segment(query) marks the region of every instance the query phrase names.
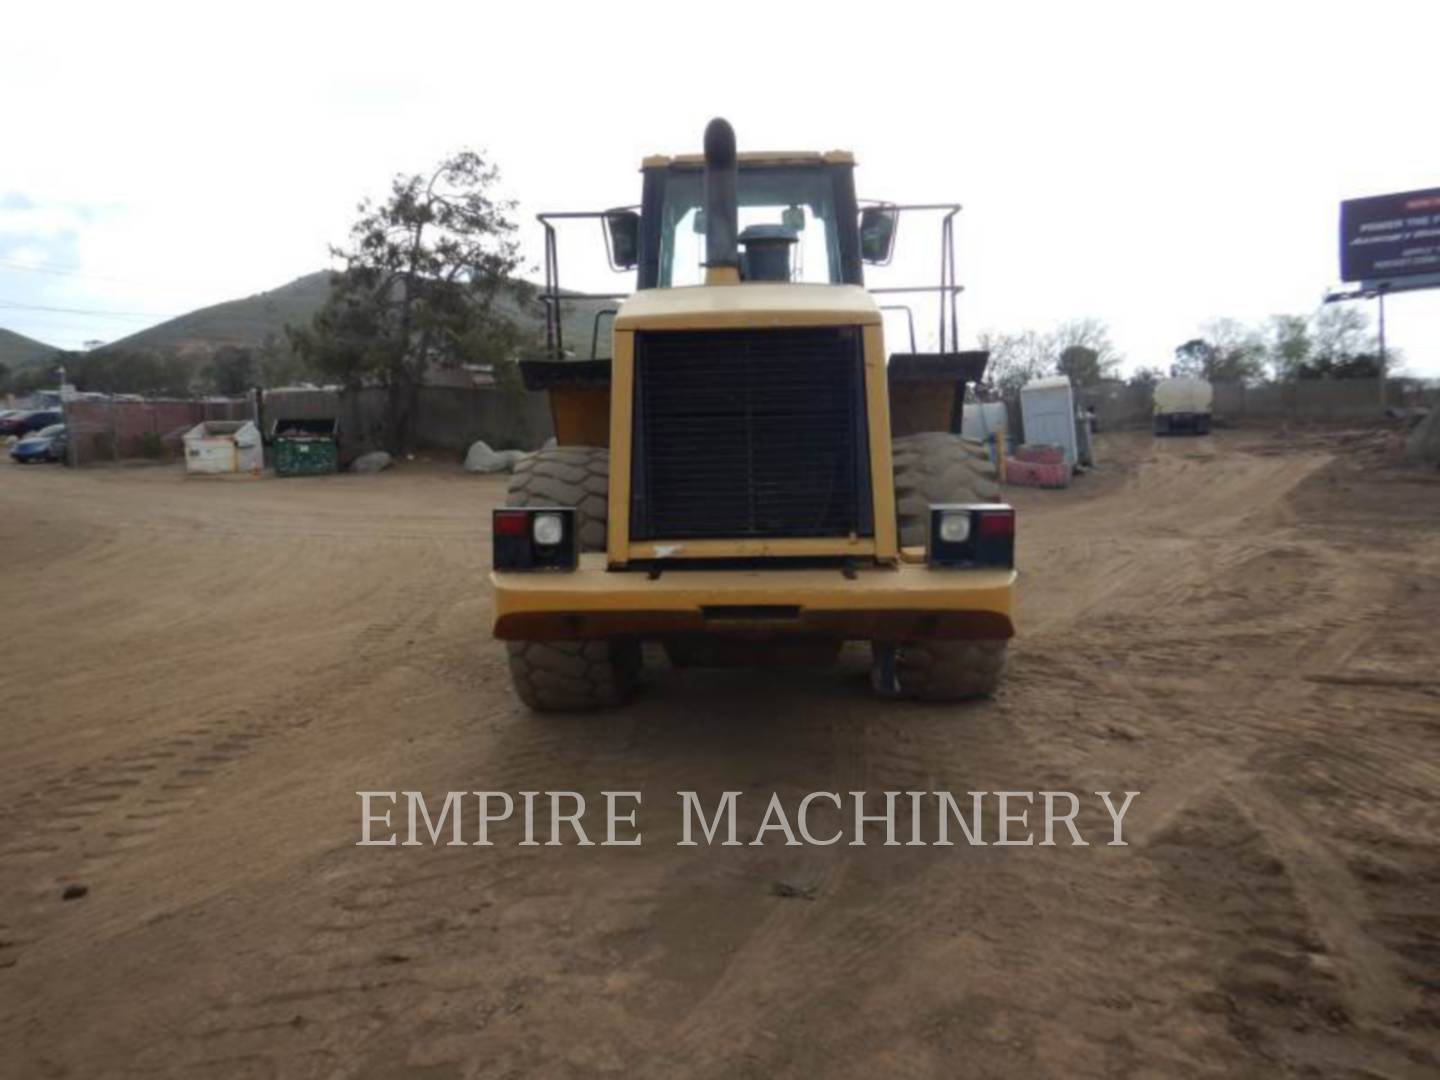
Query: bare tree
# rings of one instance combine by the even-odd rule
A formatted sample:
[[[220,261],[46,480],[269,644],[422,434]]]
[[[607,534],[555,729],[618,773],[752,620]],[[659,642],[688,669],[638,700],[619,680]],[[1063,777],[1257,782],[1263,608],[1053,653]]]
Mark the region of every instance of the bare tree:
[[[1207,322],[1202,328],[1202,336],[1185,342],[1176,348],[1172,374],[1206,378],[1212,381],[1253,382],[1264,379],[1267,353],[1266,343],[1261,333],[1230,317]]]
[[[1298,315],[1273,315],[1269,321],[1267,349],[1271,366],[1278,378],[1294,378],[1309,360],[1314,346],[1309,318]]]
[[[1050,335],[1059,360],[1071,348],[1083,349],[1094,356],[1094,381],[1111,376],[1123,358],[1111,340],[1108,325],[1102,320],[1091,317],[1062,321]]]
[[[1323,366],[1332,366],[1353,357],[1378,351],[1378,346],[1369,332],[1369,320],[1365,313],[1356,306],[1348,304],[1330,304],[1323,307],[1313,319],[1314,357]]]
[[[1050,373],[1055,362],[1054,346],[1050,336],[1031,331],[1008,333],[990,330],[980,334],[978,340],[979,347],[991,353],[985,375],[985,384],[1000,397],[1014,397],[1027,382]]]

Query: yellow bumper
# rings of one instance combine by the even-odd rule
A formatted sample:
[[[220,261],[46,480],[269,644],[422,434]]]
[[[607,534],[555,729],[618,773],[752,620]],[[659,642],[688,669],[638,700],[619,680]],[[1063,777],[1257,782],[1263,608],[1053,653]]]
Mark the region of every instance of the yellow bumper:
[[[922,565],[857,568],[850,577],[840,569],[675,569],[653,578],[643,571],[607,571],[603,554],[582,555],[577,571],[565,573],[492,572],[496,637],[511,640],[567,640],[619,636],[654,636],[698,632],[738,635],[796,634],[861,640],[1005,639],[1014,635],[1012,616],[1016,572],[1003,569],[967,570],[931,569]]]

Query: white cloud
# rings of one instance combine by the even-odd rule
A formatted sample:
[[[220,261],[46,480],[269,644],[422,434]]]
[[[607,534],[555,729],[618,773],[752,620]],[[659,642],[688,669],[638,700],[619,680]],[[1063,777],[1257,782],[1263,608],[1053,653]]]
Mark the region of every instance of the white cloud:
[[[523,205],[526,245],[539,263],[535,210],[634,202],[639,158],[649,151],[694,149],[710,115],[730,117],[744,147],[854,148],[865,194],[962,201],[962,333],[1040,325],[1086,314],[1106,319],[1132,363],[1159,363],[1206,318],[1311,310],[1336,279],[1335,218],[1341,197],[1440,184],[1428,113],[1440,4],[1031,4],[1027,5],[683,5],[289,4],[54,4],[10,13],[0,52],[0,86],[7,108],[5,185],[53,215],[73,206],[106,208],[75,226],[79,278],[0,273],[0,297],[24,288],[78,307],[171,312],[261,290],[326,264],[326,244],[341,240],[359,197],[381,193],[394,171],[419,171],[462,144],[487,148]],[[1440,375],[1440,292],[1392,300],[1389,331],[1415,370]],[[598,253],[566,235],[568,282],[610,289],[614,280],[578,261]],[[930,249],[913,249],[891,277],[934,278]],[[94,322],[77,318],[63,332],[68,344],[93,335]]]

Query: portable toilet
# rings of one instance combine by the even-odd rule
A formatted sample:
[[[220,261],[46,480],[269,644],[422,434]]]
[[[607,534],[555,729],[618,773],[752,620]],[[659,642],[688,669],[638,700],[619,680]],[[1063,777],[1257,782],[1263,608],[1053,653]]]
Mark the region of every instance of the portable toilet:
[[[182,438],[188,472],[199,474],[220,474],[249,473],[257,475],[263,470],[263,445],[259,430],[251,420],[239,421],[204,421],[191,428]]]
[[[1032,444],[1048,444],[1061,447],[1067,463],[1074,467],[1080,459],[1076,427],[1076,408],[1073,390],[1069,378],[1063,374],[1029,381],[1022,389],[1020,395],[1022,422],[1025,443]]]

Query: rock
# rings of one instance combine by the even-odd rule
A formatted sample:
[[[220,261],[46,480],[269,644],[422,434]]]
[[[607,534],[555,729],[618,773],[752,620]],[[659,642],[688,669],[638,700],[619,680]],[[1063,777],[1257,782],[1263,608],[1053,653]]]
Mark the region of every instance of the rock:
[[[552,436],[545,440],[540,449],[552,449],[557,447],[558,443],[555,436]]]
[[[72,884],[65,887],[61,895],[62,900],[72,900],[85,897],[89,891],[88,886],[81,884]]]
[[[468,449],[464,463],[464,468],[467,472],[478,473],[496,473],[512,471],[516,463],[525,456],[524,452],[516,450],[495,451],[482,440],[478,440]]]
[[[366,474],[377,473],[391,466],[392,462],[391,456],[383,451],[375,451],[362,455],[354,460],[350,466],[351,472]]]
[[[1408,457],[1415,461],[1433,464],[1440,464],[1440,409],[1431,412],[1424,420],[1411,430],[1407,439],[1406,452]]]
[[[771,884],[771,894],[780,898],[814,900],[816,896],[816,886],[810,886],[804,887],[781,881],[776,881]]]

